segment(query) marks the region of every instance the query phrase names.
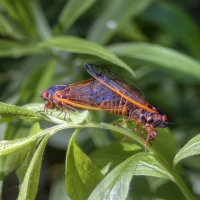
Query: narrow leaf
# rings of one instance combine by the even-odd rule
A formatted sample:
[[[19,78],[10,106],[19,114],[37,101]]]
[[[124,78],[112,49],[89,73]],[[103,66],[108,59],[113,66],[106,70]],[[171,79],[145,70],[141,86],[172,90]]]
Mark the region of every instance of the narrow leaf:
[[[55,28],[55,32],[56,34],[60,34],[68,29],[78,18],[80,16],[90,7],[94,4],[96,0],[83,0],[85,1],[79,0],[69,0],[71,1],[67,1],[67,2],[65,5],[58,18],[58,24]]]
[[[29,149],[28,152],[26,152],[25,153],[24,148],[19,149],[18,151],[24,152],[24,154],[27,153],[26,155],[26,156],[25,160],[24,158],[22,164],[17,168],[16,173],[18,178],[21,184],[23,180],[28,167],[30,167],[26,164],[29,163],[30,163],[32,158],[33,158],[35,151],[36,145],[37,147],[39,140],[40,142],[40,138],[37,140],[36,140],[26,147],[30,148]],[[37,135],[40,131],[41,133],[41,130],[39,126],[39,123],[37,122],[33,124],[30,130],[28,135]]]
[[[40,44],[40,48],[49,48],[57,50],[60,50],[72,53],[79,53],[92,55],[96,56],[113,63],[120,66],[124,68],[133,74],[134,74],[131,68],[114,54],[103,47],[95,43],[87,41],[88,40],[81,39],[77,37],[69,36],[59,36],[48,40]]]
[[[5,39],[0,39],[0,57],[7,57],[18,58],[22,56],[33,54],[38,54],[42,52],[42,50],[37,48],[36,46],[30,44],[20,43],[22,42],[17,42]]]
[[[42,40],[50,38],[52,34],[52,31],[46,17],[44,12],[43,11],[39,2],[40,1],[30,1],[30,8],[32,12],[32,15],[36,30],[37,30],[38,34]]]
[[[50,135],[46,135],[42,140],[39,145],[34,155],[28,168],[22,184],[18,198],[20,200],[25,200],[30,199],[28,200],[33,200],[35,199],[38,188],[38,184],[39,180],[41,166],[44,150],[45,148]]]
[[[185,74],[200,78],[200,63],[195,60],[192,58],[179,52],[162,46],[145,43],[123,43],[125,44],[121,44],[113,45],[109,46],[108,49],[120,56],[124,56],[127,57],[146,61],[159,65],[168,69],[178,71]]]

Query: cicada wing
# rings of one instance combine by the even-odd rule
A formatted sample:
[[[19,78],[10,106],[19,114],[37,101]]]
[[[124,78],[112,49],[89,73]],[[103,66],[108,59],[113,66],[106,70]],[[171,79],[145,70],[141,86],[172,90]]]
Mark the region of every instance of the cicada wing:
[[[126,99],[124,99],[119,95],[113,91],[106,87],[97,80],[95,79],[90,79],[88,80],[79,82],[71,84],[69,86],[66,90],[62,90],[57,92],[56,95],[56,99],[60,102],[68,104],[72,106],[80,107],[82,108],[94,110],[105,110],[110,112],[115,111],[121,111],[125,109],[126,101]]]
[[[135,87],[113,72],[101,67],[94,64],[88,63],[87,64],[86,62],[85,67],[88,73],[100,82],[107,87],[120,95],[125,98],[132,103],[141,108],[150,112],[155,112],[155,108],[144,99],[142,93]]]

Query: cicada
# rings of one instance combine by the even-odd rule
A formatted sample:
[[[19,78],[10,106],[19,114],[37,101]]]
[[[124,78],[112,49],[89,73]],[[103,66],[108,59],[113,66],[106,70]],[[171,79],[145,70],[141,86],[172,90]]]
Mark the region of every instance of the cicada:
[[[150,142],[148,141],[154,140],[158,133],[155,128],[165,128],[168,123],[166,115],[162,114],[160,110],[145,100],[141,92],[137,88],[126,81],[118,75],[104,68],[91,63],[86,63],[85,67],[87,71],[93,78],[68,85],[60,85],[51,87],[43,91],[41,95],[42,99],[46,101],[44,108],[46,112],[50,109],[58,108],[66,113],[65,109],[68,108],[77,111],[76,108],[80,108],[94,110],[101,110],[105,111],[127,118],[126,122],[132,120],[136,121],[136,127],[134,131],[140,126],[142,125],[142,137],[147,130],[148,134],[146,139],[145,146]]]

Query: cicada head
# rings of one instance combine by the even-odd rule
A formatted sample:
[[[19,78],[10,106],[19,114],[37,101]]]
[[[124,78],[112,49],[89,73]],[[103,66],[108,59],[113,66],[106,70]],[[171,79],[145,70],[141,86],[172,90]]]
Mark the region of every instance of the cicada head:
[[[50,101],[53,95],[54,97],[55,93],[68,87],[67,85],[55,85],[57,86],[53,86],[44,90],[41,94],[42,95],[40,95],[43,100],[45,100]]]
[[[69,86],[65,85],[55,85],[57,86],[53,86],[44,90],[41,94],[42,95],[40,95],[43,100],[46,100],[44,110],[47,114],[47,109],[54,109],[57,105],[55,98],[55,93],[61,90],[63,90]]]
[[[164,115],[161,113],[157,113],[155,114],[154,114],[153,118],[153,122],[152,123],[153,127],[164,128],[166,127],[168,123],[168,119],[166,115]]]

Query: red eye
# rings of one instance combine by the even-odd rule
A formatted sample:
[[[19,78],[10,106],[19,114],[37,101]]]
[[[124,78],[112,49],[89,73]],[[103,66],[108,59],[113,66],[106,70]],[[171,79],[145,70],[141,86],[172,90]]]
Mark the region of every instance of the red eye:
[[[162,117],[162,121],[166,122],[168,119],[166,115],[163,115]]]
[[[45,99],[49,96],[48,95],[47,91],[44,91],[41,96]]]

